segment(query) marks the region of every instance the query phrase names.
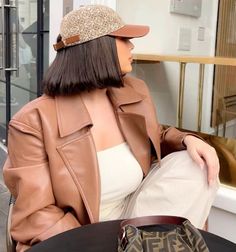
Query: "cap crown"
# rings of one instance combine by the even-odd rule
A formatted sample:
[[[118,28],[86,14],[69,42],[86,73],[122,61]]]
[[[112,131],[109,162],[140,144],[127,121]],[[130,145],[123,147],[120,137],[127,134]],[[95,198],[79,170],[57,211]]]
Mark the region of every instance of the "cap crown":
[[[78,10],[74,10],[69,13],[63,18],[60,29],[60,34],[65,45],[71,46],[73,44],[77,44],[86,42],[109,34],[112,32],[117,30],[121,28],[125,25],[117,13],[112,9],[106,6],[100,5],[88,5],[79,8]],[[66,40],[77,35],[79,37],[78,41],[70,43],[71,42],[67,43]]]

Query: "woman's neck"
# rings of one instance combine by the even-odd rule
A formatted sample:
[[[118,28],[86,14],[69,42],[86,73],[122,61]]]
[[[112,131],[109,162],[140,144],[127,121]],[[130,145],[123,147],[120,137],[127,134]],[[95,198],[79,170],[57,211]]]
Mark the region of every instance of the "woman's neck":
[[[107,93],[107,89],[98,89],[88,92],[84,92],[81,94],[82,98],[85,102],[93,102],[93,103],[103,100],[107,98],[106,91]]]

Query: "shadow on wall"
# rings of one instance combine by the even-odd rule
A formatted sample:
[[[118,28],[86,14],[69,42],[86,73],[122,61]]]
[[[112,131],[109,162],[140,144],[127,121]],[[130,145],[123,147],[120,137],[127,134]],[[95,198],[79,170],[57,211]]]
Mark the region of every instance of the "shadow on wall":
[[[151,94],[153,98],[157,112],[158,118],[161,123],[171,125],[176,125],[176,107],[177,101],[176,90],[172,90],[173,88],[169,85],[169,81],[168,79],[169,73],[166,72],[166,68],[164,64],[157,62],[150,62],[150,63],[139,61],[134,61],[132,75],[137,78],[144,80],[148,86]],[[176,81],[176,85],[174,88],[178,88],[178,78]],[[168,100],[168,106],[163,107],[166,103]]]

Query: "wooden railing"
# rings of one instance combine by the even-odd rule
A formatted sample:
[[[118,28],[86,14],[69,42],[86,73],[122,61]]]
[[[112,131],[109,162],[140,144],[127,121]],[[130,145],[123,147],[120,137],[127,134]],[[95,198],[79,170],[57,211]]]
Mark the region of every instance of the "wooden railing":
[[[172,62],[177,62],[180,64],[179,85],[178,105],[177,110],[177,127],[182,128],[183,117],[184,97],[185,73],[186,63],[194,63],[199,64],[199,76],[198,83],[199,81],[198,90],[198,110],[197,127],[198,131],[201,131],[202,113],[202,101],[203,95],[204,73],[206,64],[210,64],[228,66],[236,66],[236,58],[219,57],[203,56],[195,56],[167,55],[145,54],[134,54],[133,57],[134,60],[140,62],[145,62],[149,63],[158,62],[163,62],[167,61]]]

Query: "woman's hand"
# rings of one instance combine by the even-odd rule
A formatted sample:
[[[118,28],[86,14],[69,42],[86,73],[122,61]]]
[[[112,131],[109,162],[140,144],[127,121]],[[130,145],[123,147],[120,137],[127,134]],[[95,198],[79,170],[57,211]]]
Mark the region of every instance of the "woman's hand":
[[[187,135],[184,139],[184,144],[186,145],[187,149],[188,152],[192,159],[203,169],[204,165],[205,164],[206,164],[208,171],[208,182],[210,186],[217,178],[219,171],[219,160],[217,155],[215,149],[205,142],[198,138],[191,135]]]

